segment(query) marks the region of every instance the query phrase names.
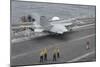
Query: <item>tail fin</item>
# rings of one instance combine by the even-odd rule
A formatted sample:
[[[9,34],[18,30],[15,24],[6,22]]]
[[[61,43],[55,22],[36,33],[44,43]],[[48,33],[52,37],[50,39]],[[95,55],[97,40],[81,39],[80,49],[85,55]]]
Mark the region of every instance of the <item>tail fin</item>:
[[[51,27],[50,22],[48,22],[48,19],[44,16],[40,16],[40,25],[44,28],[46,29],[44,30],[49,30]]]

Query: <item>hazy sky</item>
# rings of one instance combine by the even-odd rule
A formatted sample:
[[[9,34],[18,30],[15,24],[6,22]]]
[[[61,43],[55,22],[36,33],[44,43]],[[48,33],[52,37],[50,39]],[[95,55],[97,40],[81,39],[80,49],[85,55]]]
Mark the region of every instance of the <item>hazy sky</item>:
[[[60,17],[62,19],[68,19],[74,17],[76,17],[81,16],[79,17],[84,16],[95,16],[95,6],[91,6],[87,5],[89,6],[83,5],[85,6],[80,5],[76,5],[64,4],[58,4],[48,3],[44,3],[30,2],[24,2],[16,1],[12,1],[11,8],[12,8],[11,11],[11,20],[12,18],[11,22],[14,23],[19,23],[20,21],[20,17],[22,16],[26,16],[30,14],[31,15],[37,19],[38,21],[40,15],[41,16],[45,16],[49,19],[51,19],[51,17],[56,16]]]

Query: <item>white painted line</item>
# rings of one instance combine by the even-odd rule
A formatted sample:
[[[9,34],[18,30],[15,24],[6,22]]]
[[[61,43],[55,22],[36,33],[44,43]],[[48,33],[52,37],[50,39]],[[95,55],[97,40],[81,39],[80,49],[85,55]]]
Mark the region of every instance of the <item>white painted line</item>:
[[[75,41],[85,39],[96,35],[94,34],[90,34],[92,35],[83,36],[83,37],[71,40],[71,41]]]
[[[91,24],[81,26],[79,27],[84,27],[94,25],[96,24],[93,24],[95,23]]]
[[[85,27],[95,25],[94,23],[92,24],[91,24],[80,26],[73,27],[72,29],[75,29]]]
[[[17,57],[21,57],[26,55],[28,55],[32,53],[34,53],[40,51],[40,49],[39,50],[29,51],[29,52],[27,52],[14,56],[11,57],[11,59],[16,59]],[[75,39],[71,40],[69,42],[72,42],[72,41],[78,41],[78,40],[82,40],[82,39],[88,38],[94,36],[95,34],[87,35],[87,36],[84,36],[80,38]],[[50,46],[46,46],[48,49],[58,45],[58,44],[50,45]],[[65,44],[65,43],[59,43],[60,46],[61,44]],[[42,48],[41,49],[42,49]]]
[[[49,35],[48,33],[43,33],[39,35],[37,36],[38,35],[34,35],[30,37],[23,37],[15,39],[12,39],[11,41],[12,43],[16,43],[29,40],[32,38],[36,38]]]
[[[90,52],[78,57],[68,61],[69,62],[74,62],[79,61],[79,60],[84,58],[95,53],[95,51],[91,51],[93,52]]]

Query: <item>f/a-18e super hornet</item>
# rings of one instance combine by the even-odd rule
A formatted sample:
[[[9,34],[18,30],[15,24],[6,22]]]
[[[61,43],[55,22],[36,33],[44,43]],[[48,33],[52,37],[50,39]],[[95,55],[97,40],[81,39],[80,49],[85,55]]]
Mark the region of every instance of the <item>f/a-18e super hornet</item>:
[[[70,32],[72,30],[71,26],[74,24],[70,22],[67,21],[69,20],[59,20],[61,19],[57,20],[48,21],[46,17],[45,16],[41,16],[40,19],[40,24],[34,24],[34,28],[35,26],[34,31],[35,32],[41,32],[45,31],[51,34],[53,33],[54,34],[62,34],[66,32]]]

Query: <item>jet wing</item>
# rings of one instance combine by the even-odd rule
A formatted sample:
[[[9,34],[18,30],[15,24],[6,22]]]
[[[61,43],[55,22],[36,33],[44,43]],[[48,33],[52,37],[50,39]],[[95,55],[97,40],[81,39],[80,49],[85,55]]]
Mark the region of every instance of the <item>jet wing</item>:
[[[45,30],[41,29],[34,29],[34,32],[43,32]]]
[[[60,21],[56,22],[58,21],[54,22],[49,23],[52,25],[60,24],[58,25],[69,26],[73,24],[74,23],[68,22],[64,22]]]
[[[61,25],[65,26],[69,26],[73,24],[74,23],[62,23]]]
[[[52,32],[60,34],[64,34],[63,33],[68,31],[65,26],[58,24],[54,25],[53,26],[50,30]]]
[[[55,33],[62,34],[65,32],[70,31],[65,27],[68,26],[69,26],[73,24],[74,23],[68,22],[66,21],[68,20],[59,20],[51,22],[50,21],[50,25],[53,27],[50,29],[50,31]]]

